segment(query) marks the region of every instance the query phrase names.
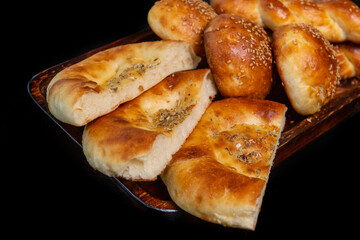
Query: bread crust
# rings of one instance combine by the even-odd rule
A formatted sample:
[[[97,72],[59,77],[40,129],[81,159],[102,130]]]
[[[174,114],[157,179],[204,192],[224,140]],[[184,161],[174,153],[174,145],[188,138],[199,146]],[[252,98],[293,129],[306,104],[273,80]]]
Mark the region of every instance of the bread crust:
[[[320,110],[322,106],[326,104],[332,97],[340,80],[339,67],[335,52],[332,45],[327,41],[319,31],[310,25],[302,24],[289,24],[278,28],[273,35],[273,44],[274,54],[279,74],[284,86],[287,95],[293,107],[299,114],[306,115],[312,114]]]
[[[211,6],[207,3],[201,0],[163,0],[155,2],[148,14],[148,23],[151,28],[159,37],[163,39],[182,40],[187,42],[191,45],[198,56],[204,57],[205,53],[203,43],[203,33],[207,23],[217,15]]]
[[[262,27],[266,26],[263,23],[258,7],[258,5],[257,0],[211,0],[210,2],[216,13],[221,14],[227,14],[225,13],[239,15],[245,17]]]
[[[330,17],[337,23],[344,33],[345,37],[344,37],[343,41],[348,40],[356,43],[360,43],[360,10],[358,6],[353,2],[349,0],[314,0],[318,6],[326,10]],[[342,42],[337,40],[334,42]]]
[[[254,230],[269,173],[275,153],[278,140],[280,136],[284,123],[286,107],[282,104],[264,100],[257,100],[241,98],[228,98],[211,103],[196,127],[178,152],[174,155],[172,160],[161,176],[173,201],[186,211],[202,219],[227,226],[250,229]]]
[[[342,78],[347,78],[356,76],[359,77],[360,75],[360,45],[349,42],[350,43],[345,43],[339,44],[336,46],[341,54],[347,60],[343,60],[348,63],[343,65],[346,65],[340,67],[343,69],[347,66],[348,68],[353,69],[353,71],[349,70],[348,75],[345,72],[345,70],[340,74]],[[348,64],[352,64],[349,67]],[[338,59],[339,61],[339,56]]]
[[[313,25],[316,28],[331,42],[336,42],[351,41],[356,43],[360,43],[360,10],[356,4],[349,0],[211,0],[211,4],[219,15],[227,13],[240,15],[247,18],[264,27],[269,28],[274,31],[279,27],[283,25],[295,23],[301,23]]]
[[[208,63],[212,71],[218,88],[223,97],[243,97],[263,99],[269,92],[272,86],[272,55],[271,51],[270,40],[265,31],[260,27],[249,20],[238,15],[226,14],[222,14],[213,19],[208,25],[205,31],[204,37],[206,54]]]
[[[87,124],[83,134],[83,149],[86,157],[91,166],[105,174],[111,176],[122,177],[133,180],[152,180],[156,178],[171,159],[171,155],[177,151],[195,126],[216,92],[209,69],[174,73],[138,97],[121,105],[110,113]],[[186,122],[188,118],[194,116],[195,111],[202,111],[188,123],[185,127],[181,124]],[[153,152],[156,145],[155,141],[163,141],[163,146],[159,146],[158,152]],[[211,85],[205,90],[206,94],[202,90],[205,84]],[[204,109],[195,110],[200,103]],[[179,134],[176,129],[182,129]]]
[[[123,45],[99,52],[90,57],[63,70],[56,75],[51,81],[47,89],[47,100],[50,112],[59,120],[76,126],[82,126],[96,118],[114,110],[119,104],[132,99],[159,82],[168,75],[174,72],[183,70],[194,69],[200,61],[200,58],[196,56],[191,47],[186,42],[180,41],[163,40],[163,41],[146,42]]]
[[[341,79],[345,79],[354,77],[357,74],[355,68],[353,64],[347,56],[346,57],[345,51],[344,51],[340,48],[340,44],[336,44],[335,46],[334,44],[334,49],[339,66],[339,72]]]

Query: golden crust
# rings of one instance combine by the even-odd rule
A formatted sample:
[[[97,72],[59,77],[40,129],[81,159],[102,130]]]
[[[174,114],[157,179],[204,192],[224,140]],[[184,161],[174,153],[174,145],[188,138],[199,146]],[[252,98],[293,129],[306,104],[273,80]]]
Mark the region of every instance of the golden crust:
[[[318,6],[326,10],[329,15],[339,26],[343,31],[346,36],[344,40],[348,40],[356,43],[360,43],[360,10],[358,6],[353,2],[349,0],[314,0]],[[340,41],[335,41],[338,42]]]
[[[110,113],[87,124],[83,134],[83,150],[89,162],[92,166],[105,174],[112,176],[119,176],[131,179],[139,179],[150,180],[157,177],[156,175],[149,178],[146,174],[143,178],[141,173],[129,173],[129,164],[149,161],[151,160],[144,160],[154,146],[155,142],[160,135],[171,137],[177,126],[184,122],[186,118],[192,114],[193,110],[200,100],[200,90],[210,72],[209,69],[201,69],[192,71],[175,73],[169,76],[155,86],[136,98],[119,106],[119,107]],[[198,120],[194,120],[192,124],[194,127]],[[214,91],[210,97],[214,97],[216,91]],[[207,97],[208,105],[210,102],[209,96]],[[156,157],[160,158],[159,152]],[[181,143],[179,145],[174,151],[180,147]],[[170,154],[168,161],[172,158]],[[146,172],[145,168],[140,170]],[[152,164],[156,165],[156,161]],[[162,154],[164,154],[164,148]]]
[[[270,40],[265,31],[260,27],[247,19],[240,16],[228,14],[223,14],[218,16],[209,23],[205,31],[204,37],[207,60],[212,71],[217,85],[220,92],[224,97],[243,97],[263,99],[269,92],[272,86],[272,55],[271,51]]]
[[[186,42],[180,41],[163,40],[163,41],[146,42],[123,45],[99,52],[84,60],[64,69],[55,76],[51,81],[47,89],[47,100],[50,112],[58,119],[64,122],[77,126],[81,126],[96,118],[105,114],[113,110],[121,103],[132,99],[156,84],[169,74],[178,71],[191,69],[195,68],[200,61],[191,48]]]
[[[346,37],[341,28],[337,24],[328,14],[325,9],[319,6],[313,1],[285,0],[287,1],[269,0],[261,0],[260,5],[262,16],[266,25],[274,31],[280,26],[292,23],[301,23],[310,24],[317,28],[329,41],[344,41]]]
[[[264,24],[264,25],[274,31],[277,28],[282,25],[285,25],[290,23],[294,23],[298,22],[296,17],[289,8],[285,6],[283,1],[273,0],[260,0],[259,3],[259,8],[261,15],[262,20],[263,18]]]
[[[218,14],[227,13],[240,15],[247,18],[264,27],[270,28],[273,32],[280,26],[293,23],[301,23],[313,25],[316,28],[330,41],[335,42],[342,42],[347,40],[360,43],[360,10],[354,2],[347,0],[211,0],[211,4]]]
[[[346,55],[344,51],[340,49],[340,45],[338,44],[334,45],[332,46],[334,46],[334,50],[336,54],[336,56],[339,66],[339,74],[341,78],[341,79],[345,79],[354,77],[356,75],[356,71],[353,64],[352,63]]]
[[[205,56],[203,44],[203,32],[207,23],[217,15],[211,6],[201,0],[163,0],[155,2],[148,14],[148,23],[151,28],[159,37],[163,39],[182,40],[187,42],[191,45],[198,56]]]
[[[318,30],[309,25],[303,24],[289,24],[278,28],[273,35],[273,48],[279,74],[284,86],[285,90],[294,109],[300,114],[305,115],[312,114],[320,110],[322,106],[328,102],[333,95],[340,79],[339,72],[339,67],[334,49]]]
[[[213,102],[206,111],[196,127],[178,152],[173,155],[173,159],[163,173],[162,178],[167,187],[171,197],[180,207],[192,214],[205,220],[228,226],[251,229],[255,228],[256,221],[278,140],[280,136],[284,122],[286,107],[282,104],[264,100],[256,100],[241,98],[229,98]]]
[[[352,74],[347,77],[351,77],[355,76],[359,77],[360,75],[360,45],[352,43],[341,43],[343,44],[338,44],[337,46],[339,50],[346,59],[346,61],[350,62],[352,66],[354,71],[353,74]]]
[[[264,28],[264,25],[258,9],[258,5],[257,0],[211,0],[211,5],[214,9],[217,14],[226,14],[226,13],[239,15],[245,17],[250,20]]]

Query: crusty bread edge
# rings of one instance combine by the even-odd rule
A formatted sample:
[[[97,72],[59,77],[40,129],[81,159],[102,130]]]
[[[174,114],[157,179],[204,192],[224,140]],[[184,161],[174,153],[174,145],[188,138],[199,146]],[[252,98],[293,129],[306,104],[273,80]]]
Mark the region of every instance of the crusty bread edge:
[[[192,110],[191,114],[185,118],[183,122],[176,126],[169,137],[163,134],[159,134],[153,143],[151,150],[145,154],[124,162],[118,164],[116,168],[108,166],[102,161],[97,158],[96,154],[90,153],[92,147],[84,148],[84,153],[89,163],[92,167],[109,176],[118,177],[122,177],[131,180],[155,180],[166,167],[166,166],[170,161],[172,156],[181,146],[192,131],[211,102],[217,93],[217,89],[213,80],[210,70],[204,75],[204,77],[200,91],[200,98],[199,100]],[[83,144],[91,144],[88,138],[86,128],[83,134]]]
[[[66,78],[61,72],[52,79],[47,89],[47,99],[49,110],[58,120],[76,126],[84,126],[89,122],[116,109],[120,104],[135,98],[143,92],[155,85],[171,73],[186,70],[195,69],[201,60],[195,53],[190,45],[183,41],[173,41],[176,42],[182,42],[184,47],[184,54],[178,55],[171,57],[163,57],[168,60],[162,63],[154,70],[151,69],[145,72],[142,81],[136,81],[122,89],[119,89],[116,93],[91,81],[81,76],[78,78]],[[164,71],[169,65],[173,60],[177,62],[171,69],[171,71]],[[88,111],[92,109],[96,109],[96,111]],[[190,59],[192,62],[185,62]],[[60,73],[61,78],[57,77]],[[172,54],[171,50],[168,54]],[[178,48],[181,46],[174,46]]]

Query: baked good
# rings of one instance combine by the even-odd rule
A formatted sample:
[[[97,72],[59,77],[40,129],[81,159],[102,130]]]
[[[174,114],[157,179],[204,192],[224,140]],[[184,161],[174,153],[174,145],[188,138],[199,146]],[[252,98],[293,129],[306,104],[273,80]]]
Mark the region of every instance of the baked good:
[[[207,23],[217,15],[211,6],[207,3],[201,0],[162,0],[160,1],[156,1],[154,5],[150,10],[148,14],[148,21],[149,25],[156,35],[163,39],[182,40],[188,42],[194,49],[196,54],[201,57],[205,56],[203,44],[203,32]]]
[[[300,23],[311,24],[321,32],[329,41],[335,42],[352,41],[360,44],[360,10],[356,4],[349,0],[211,0],[211,4],[218,14],[228,13],[241,15],[264,27],[269,28],[274,31],[280,26],[292,23]]]
[[[279,27],[273,34],[273,44],[274,54],[278,71],[288,97],[295,111],[303,115],[307,115],[312,114],[318,111],[330,100],[334,93],[338,84],[340,78],[339,73],[339,67],[333,47],[323,36],[320,32],[310,25],[302,24],[290,24]]]
[[[337,59],[339,63],[340,69],[339,74],[340,72],[340,77],[343,79],[355,77],[355,76],[359,77],[360,75],[360,45],[349,42],[345,43],[343,43],[334,45],[334,51],[335,49]]]
[[[89,163],[92,167],[109,176],[121,177],[132,180],[154,180],[166,166],[172,155],[178,150],[195,126],[217,92],[209,68],[191,71],[174,73],[138,97],[121,105],[114,111],[87,124],[83,133],[83,151]]]
[[[330,17],[342,30],[345,36],[343,41],[351,41],[356,43],[360,43],[360,10],[358,6],[353,2],[349,0],[314,0],[317,6],[323,8],[327,12]],[[338,42],[340,41],[335,41]]]
[[[178,152],[174,154],[173,158],[161,176],[173,201],[181,208],[187,212],[204,220],[227,226],[254,230],[255,228],[271,166],[274,158],[279,138],[285,122],[285,105],[271,101],[240,98],[226,98],[212,103],[208,108],[196,127]]]
[[[229,14],[222,14],[213,19],[207,26],[205,30],[204,37],[207,60],[215,79],[218,88],[223,97],[243,97],[263,99],[269,92],[272,86],[272,55],[271,51],[270,40],[265,31],[260,27],[249,20],[241,16]]]
[[[162,41],[146,42],[123,45],[99,52],[87,58],[80,62],[66,68],[57,74],[51,81],[47,89],[47,101],[50,112],[60,121],[77,126],[82,126],[94,119],[107,113],[115,109],[119,104],[132,99],[159,82],[173,72],[196,68],[201,59],[195,55],[193,50],[188,43],[181,41],[167,41]]]
[[[262,18],[259,11],[258,6],[259,4],[257,0],[210,0],[210,3],[213,8],[217,14],[234,14],[245,17],[246,18],[261,26],[261,27],[265,27],[265,26],[262,21]]]
[[[332,46],[334,46],[334,50],[336,54],[336,56],[339,66],[339,74],[341,78],[341,79],[345,79],[354,77],[356,75],[356,71],[354,66],[347,56],[346,56],[345,52],[340,49],[340,45],[338,44],[334,45]]]

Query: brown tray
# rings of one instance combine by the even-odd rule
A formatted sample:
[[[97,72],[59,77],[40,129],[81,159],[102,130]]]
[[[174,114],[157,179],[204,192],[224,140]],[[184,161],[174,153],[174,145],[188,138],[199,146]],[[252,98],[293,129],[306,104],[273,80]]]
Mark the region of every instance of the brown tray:
[[[274,162],[274,168],[290,156],[324,133],[349,117],[360,111],[360,82],[357,78],[342,81],[333,98],[330,102],[323,107],[321,111],[311,116],[305,117],[296,113],[289,102],[278,77],[275,72],[275,85],[266,99],[284,103],[288,108],[286,115],[286,122],[284,130],[280,139],[279,145]],[[46,100],[46,89],[51,79],[59,72],[65,68],[82,60],[100,51],[120,45],[137,42],[158,40],[158,37],[149,29],[145,29],[139,32],[81,55],[77,57],[43,71],[34,76],[28,83],[28,89],[29,93],[35,102],[62,130],[66,132],[77,145],[81,148],[83,127],[75,127],[61,122],[54,118],[49,112]],[[179,208],[175,204],[170,198],[168,194],[165,186],[160,179],[153,182],[144,182],[130,181],[120,178],[111,178],[120,189],[128,193],[130,197],[148,208],[167,213],[178,212]]]

